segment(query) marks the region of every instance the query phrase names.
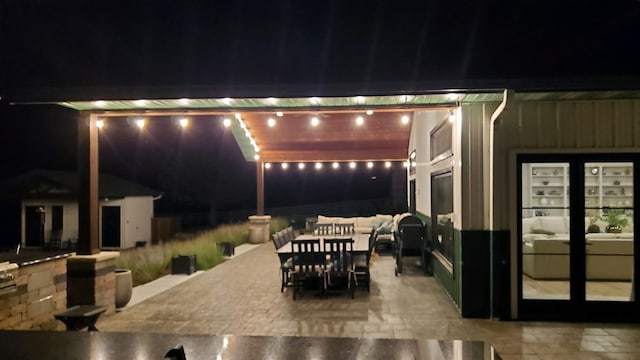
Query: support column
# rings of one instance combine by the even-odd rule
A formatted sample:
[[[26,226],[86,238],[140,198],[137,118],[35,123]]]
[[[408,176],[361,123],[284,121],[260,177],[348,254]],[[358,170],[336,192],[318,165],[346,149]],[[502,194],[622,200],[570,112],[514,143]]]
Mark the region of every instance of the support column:
[[[257,204],[256,215],[252,216],[249,216],[250,224],[250,234],[249,242],[254,244],[268,242],[270,234],[269,232],[270,228],[270,215],[264,215],[264,165],[262,160],[256,160],[256,176]]]
[[[262,160],[256,160],[256,171],[257,177],[256,181],[257,199],[257,208],[256,215],[260,216],[264,215],[264,166]]]
[[[78,255],[67,258],[67,307],[78,305],[94,305],[107,307],[107,312],[115,312],[115,262],[120,252],[109,252],[105,251],[94,255]]]
[[[98,181],[98,139],[97,116],[94,114],[89,114],[89,119],[86,123],[87,113],[82,113],[78,122],[78,179],[79,183],[78,190],[78,234],[77,253],[83,255],[97,254],[100,250],[99,243],[99,204]]]

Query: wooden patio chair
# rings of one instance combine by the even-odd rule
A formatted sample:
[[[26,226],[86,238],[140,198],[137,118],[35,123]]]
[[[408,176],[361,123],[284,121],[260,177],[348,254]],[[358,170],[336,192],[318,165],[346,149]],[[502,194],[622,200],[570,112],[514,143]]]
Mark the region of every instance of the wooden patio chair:
[[[324,293],[325,286],[324,282],[325,256],[320,247],[320,239],[310,239],[308,240],[295,240],[291,241],[292,251],[292,266],[289,272],[291,279],[291,286],[293,290],[293,299],[296,300],[298,292],[303,292],[306,284],[310,279],[319,283],[319,290]]]
[[[376,245],[377,232],[373,228],[370,233],[369,240],[369,248],[367,253],[364,258],[360,258],[355,261],[354,268],[355,282],[358,287],[360,283],[366,284],[367,291],[370,292],[370,261],[371,257]]]
[[[327,287],[333,283],[335,279],[346,279],[347,283],[347,288],[351,293],[351,297],[355,298],[355,278],[353,260],[353,240],[350,238],[338,238],[334,239],[324,239],[324,251],[327,261],[325,269],[325,286]]]

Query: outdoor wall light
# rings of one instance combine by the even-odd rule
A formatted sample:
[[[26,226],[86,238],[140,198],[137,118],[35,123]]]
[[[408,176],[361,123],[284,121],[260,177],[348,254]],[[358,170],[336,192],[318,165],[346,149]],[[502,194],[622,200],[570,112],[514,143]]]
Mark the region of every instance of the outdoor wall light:
[[[311,125],[315,127],[316,125],[317,127],[319,123],[319,119],[316,117],[312,117],[311,120]]]
[[[288,170],[288,163],[282,163],[281,165],[282,169],[286,170],[287,168]]]
[[[104,124],[104,121],[102,120],[97,120],[96,123],[96,127],[99,129],[103,128]]]
[[[364,120],[363,117],[359,116],[358,118],[357,116],[356,123],[359,127],[360,126],[364,124]]]
[[[231,120],[227,118],[224,118],[223,121],[223,125],[228,128],[229,127],[231,126]]]
[[[135,122],[136,126],[141,129],[144,128],[145,124],[145,120],[143,119],[137,119]]]
[[[338,162],[333,162],[332,165],[333,169],[338,169],[340,166]]]
[[[315,164],[315,169],[318,170],[322,169],[323,165],[321,164],[323,163],[317,162]]]
[[[305,164],[303,163],[299,163],[298,165],[298,169],[303,170],[305,168]]]
[[[367,168],[371,169],[371,167],[372,169],[374,165],[373,162],[367,162]]]
[[[269,127],[273,127],[277,124],[276,123],[275,119],[271,118],[268,118],[267,123]]]
[[[403,115],[401,119],[402,124],[408,124],[410,120],[409,116],[407,115]]]
[[[350,161],[349,166],[351,169],[355,169],[356,168],[356,164],[355,162],[351,162]]]
[[[271,163],[268,162],[264,164],[265,169],[270,169],[271,167]]]
[[[455,114],[453,110],[450,110],[449,113],[448,117],[448,121],[451,123],[454,123],[456,119],[456,118]]]

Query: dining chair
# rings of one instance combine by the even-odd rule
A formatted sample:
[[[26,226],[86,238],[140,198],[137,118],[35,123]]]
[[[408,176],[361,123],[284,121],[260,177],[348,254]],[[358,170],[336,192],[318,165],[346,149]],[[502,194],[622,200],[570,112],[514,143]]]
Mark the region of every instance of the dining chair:
[[[336,235],[351,235],[355,233],[355,224],[353,223],[347,223],[343,224],[339,223],[334,225],[334,230]]]
[[[330,223],[320,223],[322,224],[317,224],[315,225],[314,234],[317,235],[333,235],[334,233],[334,224]]]
[[[303,292],[307,280],[319,281],[319,290],[324,293],[325,286],[324,282],[325,256],[320,247],[320,239],[309,239],[307,240],[291,240],[292,252],[292,266],[289,272],[291,279],[291,285],[293,289],[293,299],[296,300],[298,292]]]
[[[326,257],[325,276],[325,287],[332,285],[333,279],[338,279],[342,278],[347,280],[347,288],[351,293],[353,299],[355,296],[355,278],[353,262],[353,238],[335,238],[333,239],[324,239],[324,252]]]
[[[360,283],[366,284],[367,291],[370,292],[370,284],[371,280],[370,271],[370,263],[371,257],[376,245],[377,232],[373,228],[370,233],[369,240],[369,247],[365,257],[359,257],[354,266],[354,270],[355,282],[358,287]]]

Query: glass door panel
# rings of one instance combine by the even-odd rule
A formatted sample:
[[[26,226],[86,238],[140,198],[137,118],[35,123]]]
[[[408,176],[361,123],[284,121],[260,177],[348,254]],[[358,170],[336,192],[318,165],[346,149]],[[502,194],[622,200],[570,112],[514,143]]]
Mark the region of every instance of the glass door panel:
[[[570,194],[569,163],[522,163],[522,207],[521,211],[522,245],[522,299],[542,299],[565,300],[570,298],[570,205],[569,198]]]
[[[633,201],[634,184],[633,173],[633,163],[627,162],[589,162],[585,164],[584,194],[585,202],[584,210],[585,222],[585,293],[587,301],[632,301],[632,275],[634,270]]]

